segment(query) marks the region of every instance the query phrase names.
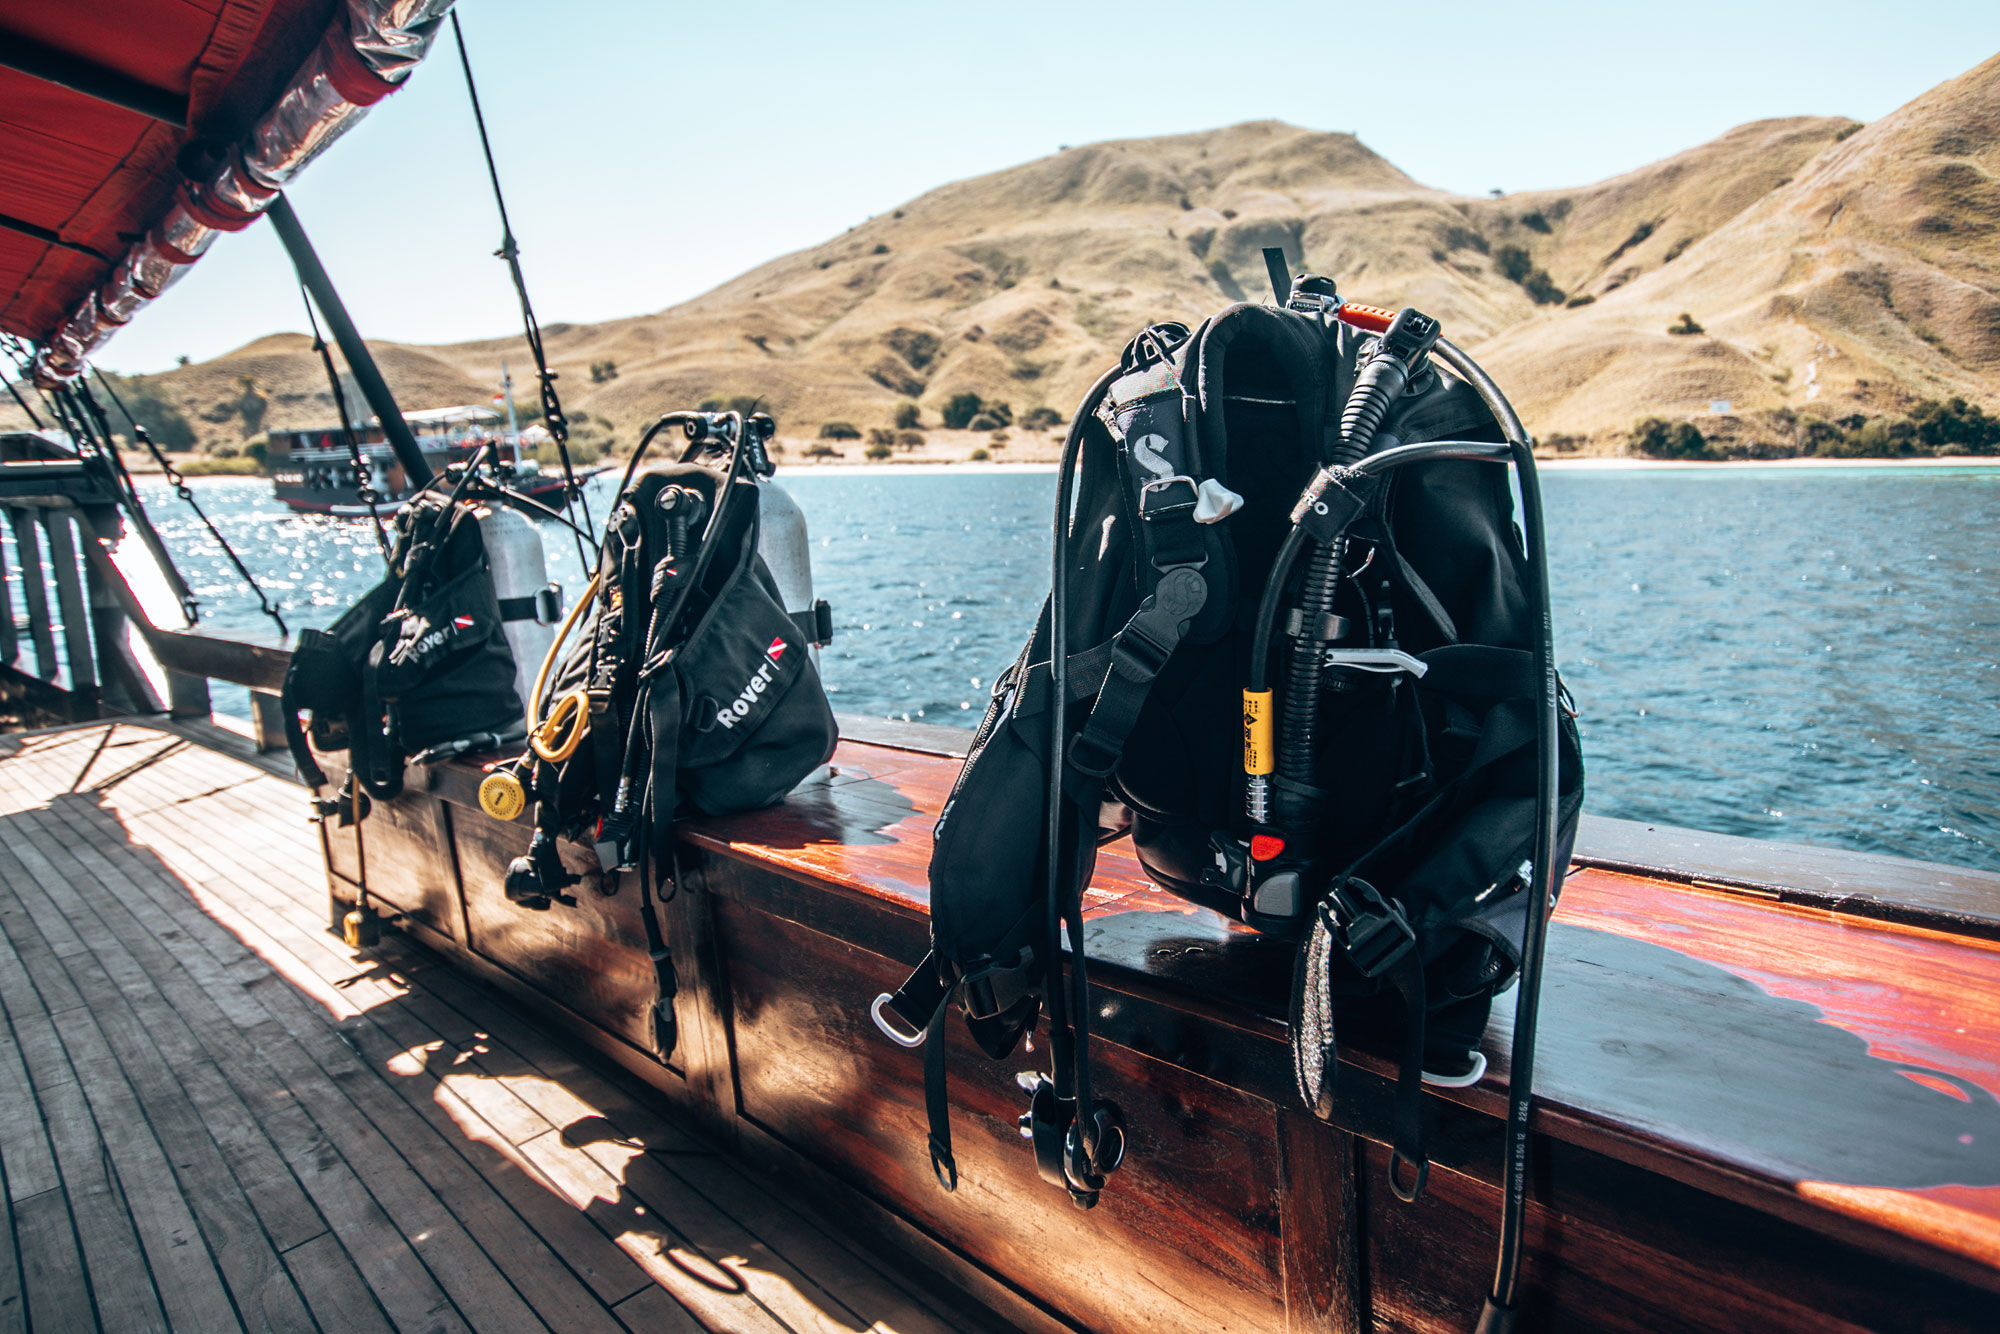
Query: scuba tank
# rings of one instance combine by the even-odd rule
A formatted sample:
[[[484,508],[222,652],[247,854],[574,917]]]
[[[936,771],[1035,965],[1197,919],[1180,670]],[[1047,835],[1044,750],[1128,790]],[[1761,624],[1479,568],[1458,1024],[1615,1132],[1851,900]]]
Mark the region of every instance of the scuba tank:
[[[770,475],[758,475],[761,520],[757,550],[779,592],[781,608],[795,617],[818,616],[820,606],[814,600],[809,538],[805,516],[787,490]],[[820,644],[831,639],[831,624],[820,625],[814,620],[818,632],[807,650],[817,663]]]
[[[554,624],[561,612],[561,588],[549,580],[542,538],[534,522],[511,510],[492,505],[479,513],[478,524],[507,641],[515,666],[515,688],[520,700],[528,701],[535,668],[544,659],[554,639]]]

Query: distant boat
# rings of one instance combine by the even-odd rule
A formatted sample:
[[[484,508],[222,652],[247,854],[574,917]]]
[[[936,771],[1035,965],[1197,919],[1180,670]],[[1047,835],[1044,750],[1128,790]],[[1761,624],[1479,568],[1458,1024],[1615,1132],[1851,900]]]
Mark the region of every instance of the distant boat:
[[[364,518],[371,512],[341,427],[337,425],[269,431],[265,469],[273,480],[275,497],[295,511]],[[520,456],[524,433],[505,430],[498,411],[481,405],[465,405],[404,413],[427,462],[441,475],[449,465],[467,462],[491,442],[499,441],[498,476],[514,490],[538,499],[560,496],[565,482],[558,472],[543,473],[537,460]],[[413,491],[379,423],[372,419],[353,428],[367,483],[376,494],[374,513],[393,515]],[[578,470],[579,478],[593,474],[594,470]]]

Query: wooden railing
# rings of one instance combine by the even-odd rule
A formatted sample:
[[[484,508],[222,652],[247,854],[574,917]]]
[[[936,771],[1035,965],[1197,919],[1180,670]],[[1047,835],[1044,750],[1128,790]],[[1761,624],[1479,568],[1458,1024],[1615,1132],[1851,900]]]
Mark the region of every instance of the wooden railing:
[[[129,523],[101,472],[83,460],[10,460],[0,463],[0,506],[14,541],[13,559],[18,591],[0,580],[0,673],[13,695],[37,714],[76,721],[121,714],[165,713],[174,718],[205,719],[212,715],[211,681],[245,686],[250,690],[254,739],[260,751],[285,745],[278,696],[291,655],[286,648],[237,641],[157,625],[111,552],[129,535],[152,561],[176,596],[186,589],[149,525]],[[165,675],[164,701],[132,649],[128,629],[135,631]]]

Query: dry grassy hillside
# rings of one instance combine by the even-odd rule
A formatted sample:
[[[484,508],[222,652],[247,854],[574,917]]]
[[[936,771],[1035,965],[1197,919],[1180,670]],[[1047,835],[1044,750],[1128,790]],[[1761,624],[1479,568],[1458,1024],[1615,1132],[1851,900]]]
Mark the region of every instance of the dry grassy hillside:
[[[1707,399],[1729,399],[1735,415],[1795,413],[1834,417],[1851,411],[1900,411],[1916,399],[1958,395],[1992,406],[2000,390],[2000,56],[1850,135],[1837,137],[1693,239],[1669,265],[1659,238],[1683,236],[1674,213],[1606,277],[1602,269],[1579,287],[1603,295],[1589,307],[1542,315],[1502,332],[1483,349],[1490,369],[1520,391],[1524,413],[1547,429],[1603,432],[1628,424],[1636,414],[1699,415]],[[1688,312],[1706,333],[1675,337],[1664,330]]]
[[[1278,244],[1292,264],[1334,276],[1352,299],[1425,308],[1492,367],[1538,435],[1584,437],[1612,449],[1639,416],[1696,417],[1711,434],[1750,436],[1786,429],[1793,416],[1885,411],[1952,394],[2000,406],[2000,56],[1869,126],[1837,118],[1795,118],[1744,125],[1712,142],[1596,185],[1496,198],[1459,197],[1418,184],[1353,137],[1261,121],[1198,134],[1091,145],[935,190],[818,246],[779,258],[657,315],[545,329],[567,404],[630,441],[633,428],[669,406],[744,395],[762,398],[790,433],[808,435],[830,419],[886,427],[899,402],[918,401],[928,426],[955,393],[1064,413],[1137,328],[1166,317],[1194,322],[1229,301],[1269,299],[1260,248]],[[157,378],[212,437],[241,431],[226,409],[248,374],[270,400],[268,425],[325,417],[332,403],[304,340],[287,334]],[[448,346],[380,348],[389,379],[410,407],[486,399],[506,358],[520,370],[519,337]],[[1705,332],[1668,334],[1685,311]],[[617,376],[593,381],[591,366],[610,362]]]

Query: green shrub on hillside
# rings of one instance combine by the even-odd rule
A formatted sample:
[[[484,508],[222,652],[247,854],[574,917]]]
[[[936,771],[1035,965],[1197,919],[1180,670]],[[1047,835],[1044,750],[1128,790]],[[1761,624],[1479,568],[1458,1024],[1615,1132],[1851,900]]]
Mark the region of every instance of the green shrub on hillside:
[[[896,434],[892,429],[876,427],[868,429],[868,437],[872,445],[893,446]]]
[[[903,448],[910,449],[921,447],[926,443],[926,439],[922,432],[912,429],[897,431],[896,443]]]
[[[865,452],[865,457],[872,461],[881,461],[889,459],[893,453],[892,445],[877,443],[870,443]]]
[[[1008,403],[982,401],[976,393],[966,392],[951,396],[942,412],[943,424],[948,429],[966,429],[990,430],[1012,425],[1012,410]]]
[[[162,449],[179,452],[193,448],[196,441],[194,429],[184,414],[174,405],[154,392],[144,377],[127,378],[106,374],[124,406]],[[129,423],[116,405],[107,404],[107,414],[112,421],[114,430],[130,439]]]
[[[1546,270],[1534,265],[1531,254],[1524,248],[1512,245],[1497,247],[1492,253],[1495,267],[1503,277],[1520,285],[1537,304],[1556,304],[1562,302],[1567,294],[1556,286]]]
[[[966,392],[954,395],[948,399],[941,412],[942,425],[947,429],[964,429],[971,420],[980,414],[982,403],[977,393]]]
[[[1064,421],[1062,415],[1053,409],[1045,406],[1039,406],[1028,411],[1022,418],[1020,424],[1025,430],[1036,431],[1048,430],[1062,425]]]
[[[849,422],[836,420],[823,423],[818,432],[819,439],[836,439],[841,440],[862,438],[860,430]]]
[[[1689,313],[1683,312],[1680,316],[1678,322],[1668,327],[1666,331],[1669,335],[1686,336],[1703,334],[1706,330]]]
[[[899,430],[909,430],[918,426],[921,413],[918,403],[906,401],[897,405],[892,418],[892,425]]]
[[[982,462],[990,460],[991,456],[988,450],[984,448],[975,448],[968,457],[969,461]]]
[[[1670,422],[1662,418],[1652,417],[1643,420],[1634,427],[1630,439],[1632,451],[1645,456],[1664,459],[1699,459],[1711,457],[1706,440],[1700,431],[1689,422]]]
[[[1917,438],[1932,454],[1946,454],[1989,455],[2000,454],[2000,418],[1987,413],[1977,405],[1956,396],[1943,402],[1924,400],[1911,409],[1909,416],[1914,425]]]

